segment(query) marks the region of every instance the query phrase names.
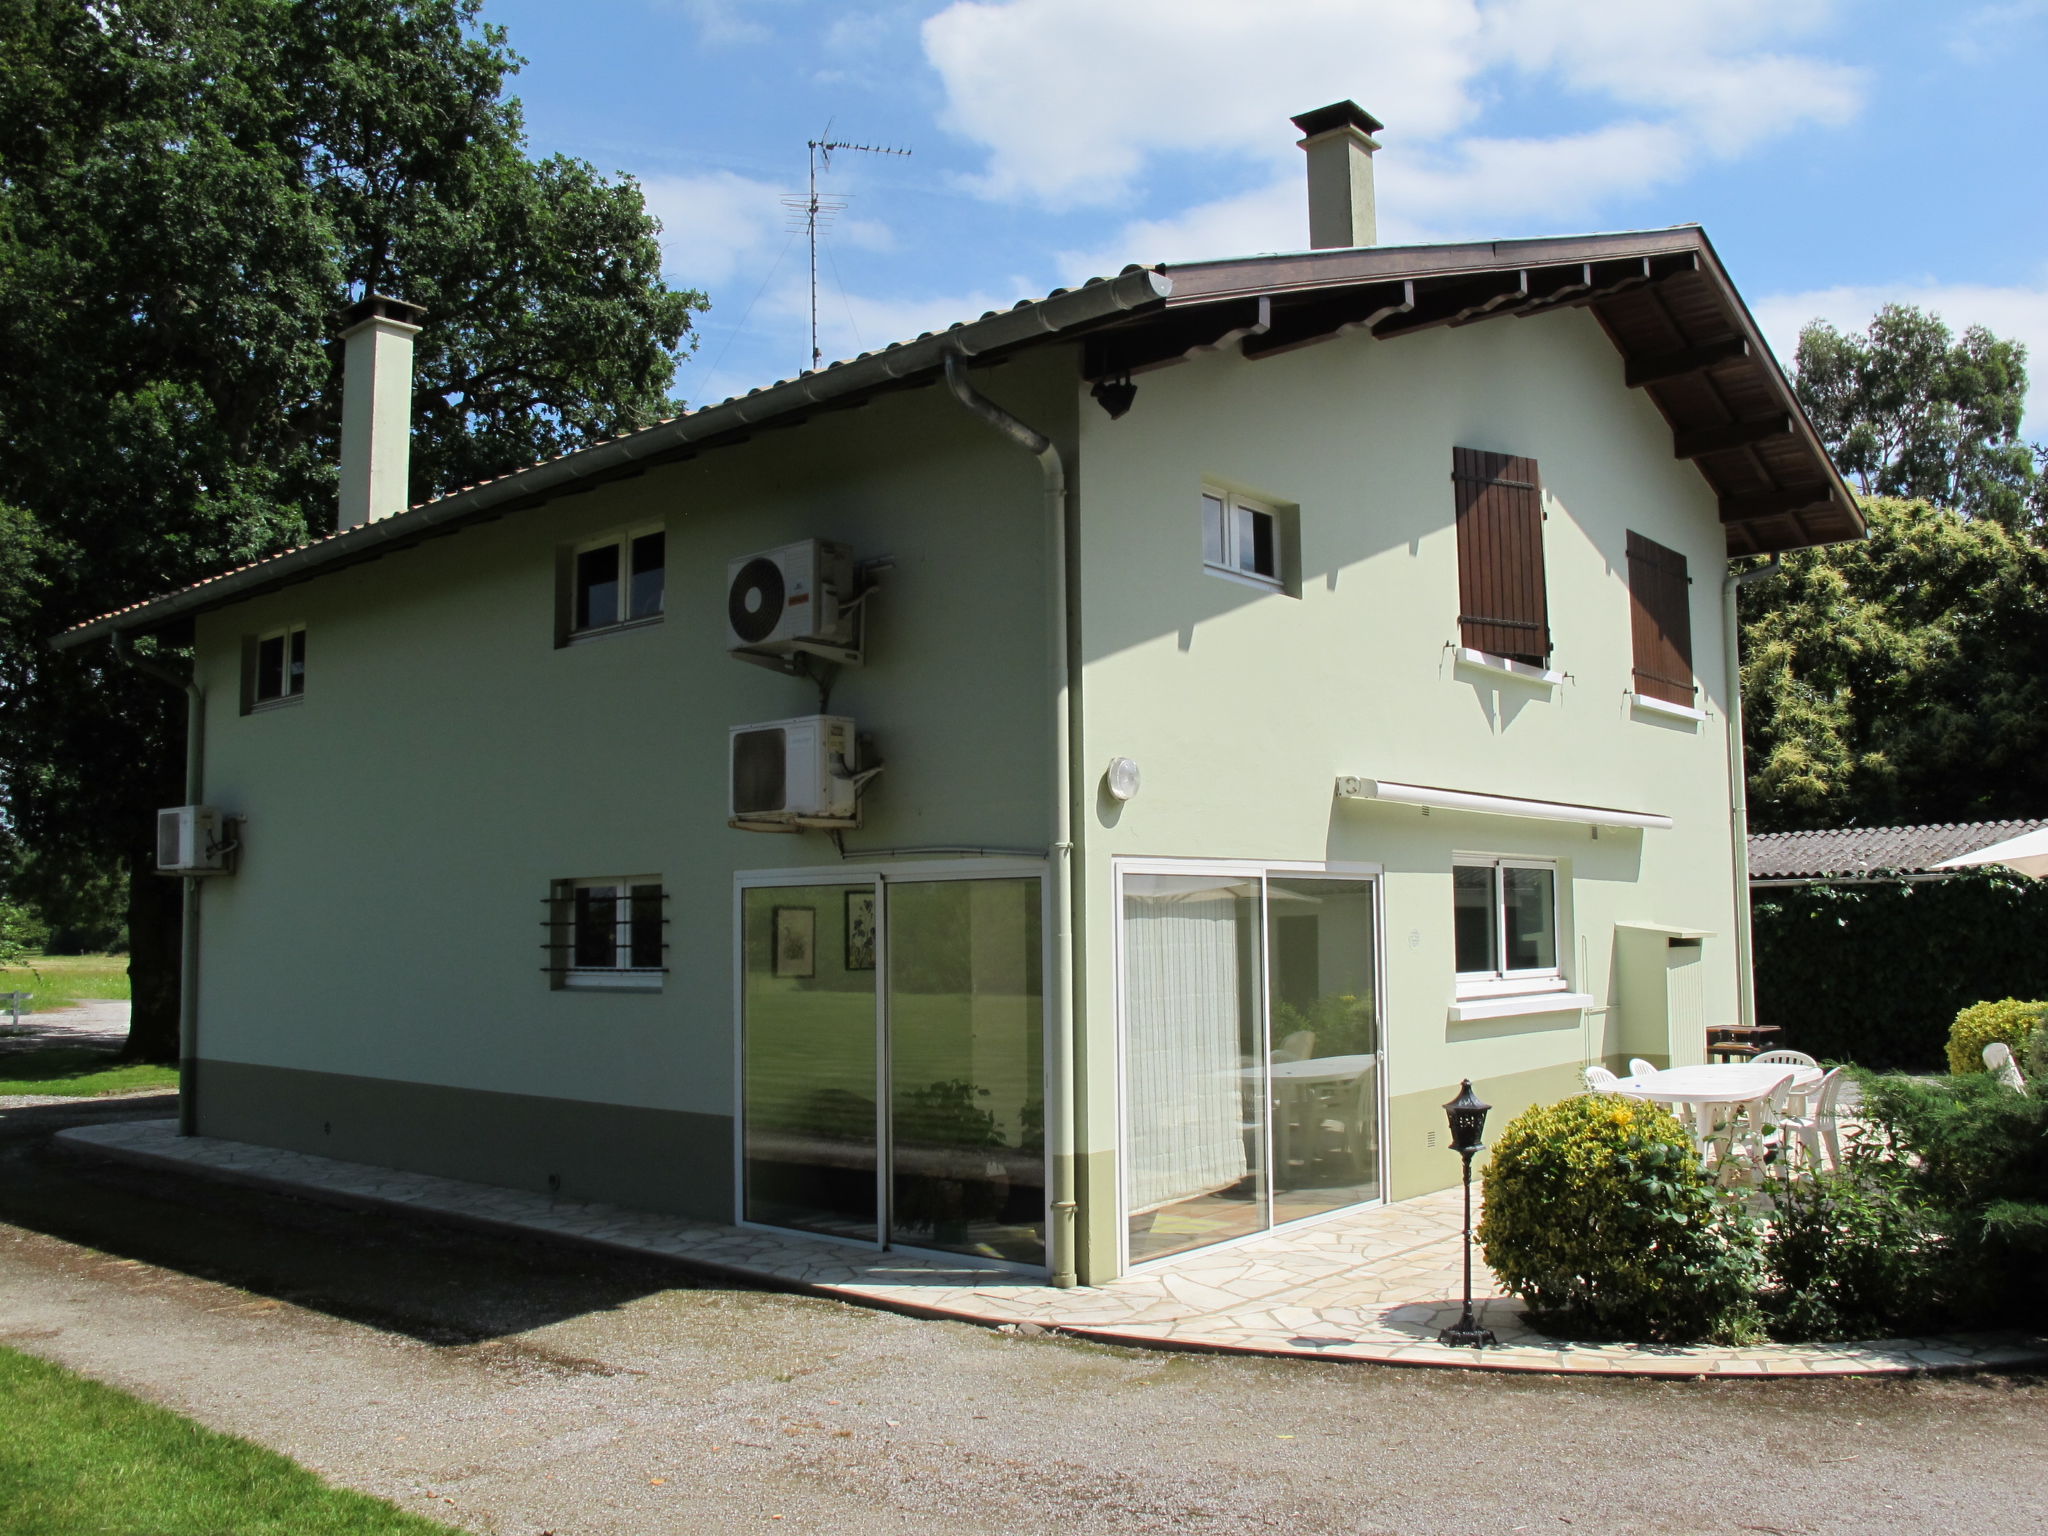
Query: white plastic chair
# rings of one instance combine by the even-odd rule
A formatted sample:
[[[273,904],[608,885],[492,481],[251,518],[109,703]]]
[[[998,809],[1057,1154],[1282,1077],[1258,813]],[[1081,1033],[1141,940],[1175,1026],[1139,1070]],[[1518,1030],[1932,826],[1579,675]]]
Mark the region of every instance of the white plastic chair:
[[[1846,1068],[1838,1067],[1829,1071],[1809,1096],[1811,1108],[1784,1116],[1778,1123],[1788,1143],[1796,1135],[1804,1159],[1815,1169],[1836,1168],[1841,1164],[1839,1118],[1844,1090],[1851,1085]]]
[[[1660,1070],[1645,1058],[1634,1057],[1628,1062],[1630,1075],[1636,1077],[1645,1077],[1653,1075]]]
[[[1601,1065],[1589,1065],[1583,1069],[1582,1079],[1588,1091],[1602,1094],[1618,1092],[1619,1079],[1611,1070]]]
[[[1993,1041],[1984,1047],[1982,1054],[1985,1065],[1997,1080],[2023,1094],[2028,1092],[2026,1081],[2014,1059],[2009,1045],[2004,1042]]]
[[[1725,1106],[1713,1106],[1726,1111],[1726,1118],[1718,1123],[1704,1140],[1714,1153],[1721,1177],[1731,1183],[1735,1177],[1759,1179],[1772,1151],[1782,1144],[1785,1103],[1792,1079],[1788,1074],[1762,1095]]]
[[[1780,1048],[1761,1053],[1752,1059],[1753,1065],[1769,1065],[1778,1064],[1817,1069],[1819,1063],[1813,1056],[1799,1050]]]

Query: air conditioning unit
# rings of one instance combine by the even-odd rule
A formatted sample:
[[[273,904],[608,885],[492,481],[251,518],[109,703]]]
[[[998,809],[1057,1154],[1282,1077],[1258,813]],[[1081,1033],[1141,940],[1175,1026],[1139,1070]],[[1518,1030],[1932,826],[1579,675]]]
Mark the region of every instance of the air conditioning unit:
[[[862,659],[860,605],[855,589],[857,574],[850,548],[822,540],[807,540],[730,561],[728,569],[728,652],[736,657],[787,672],[802,672],[801,656],[810,655],[843,665],[859,665]]]
[[[156,869],[159,873],[178,875],[202,875],[228,872],[228,856],[234,845],[231,822],[213,807],[194,805],[160,809],[157,814]]]
[[[859,771],[855,721],[846,717],[817,715],[731,728],[730,740],[729,826],[749,830],[790,832],[805,828],[854,828],[860,824],[860,791],[877,770]]]

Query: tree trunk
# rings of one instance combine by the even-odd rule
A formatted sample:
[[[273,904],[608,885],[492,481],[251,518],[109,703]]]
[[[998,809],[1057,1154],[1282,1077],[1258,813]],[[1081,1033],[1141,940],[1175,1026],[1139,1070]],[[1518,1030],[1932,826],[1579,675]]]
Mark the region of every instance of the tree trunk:
[[[155,874],[149,849],[132,854],[129,861],[130,901],[128,911],[132,1024],[122,1055],[129,1060],[171,1065],[179,1061],[182,906],[182,880]]]

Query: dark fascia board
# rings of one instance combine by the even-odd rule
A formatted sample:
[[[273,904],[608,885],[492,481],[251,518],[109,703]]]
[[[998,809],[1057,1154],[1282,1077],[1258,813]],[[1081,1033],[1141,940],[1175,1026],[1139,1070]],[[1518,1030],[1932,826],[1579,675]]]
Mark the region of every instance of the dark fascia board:
[[[1857,501],[1825,449],[1756,321],[1700,225],[1681,225],[1662,230],[1429,246],[1344,248],[1265,255],[1241,259],[1163,266],[1173,288],[1165,307],[1170,311],[1258,294],[1269,295],[1405,280],[1452,280],[1521,269],[1690,253],[1719,292],[1750,360],[1764,371],[1768,385],[1815,469],[1814,481],[1826,489],[1811,505],[1831,504],[1842,511],[1859,531],[1868,527]]]
[[[1062,334],[1085,331],[1132,312],[1159,309],[1171,292],[1171,282],[1154,269],[1131,267],[1114,279],[1103,279],[888,347],[527,468],[76,625],[51,639],[53,648],[65,651],[115,634],[155,631],[175,621],[393,551],[444,533],[644,469],[648,463],[685,456],[695,447],[739,440],[752,431],[796,423],[814,411],[845,407],[883,389],[937,378],[949,353],[972,359],[989,359]]]

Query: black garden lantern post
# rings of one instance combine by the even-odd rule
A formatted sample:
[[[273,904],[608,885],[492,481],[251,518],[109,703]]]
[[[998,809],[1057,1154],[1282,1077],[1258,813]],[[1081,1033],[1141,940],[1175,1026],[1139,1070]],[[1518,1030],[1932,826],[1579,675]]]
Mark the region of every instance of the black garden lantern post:
[[[1472,1158],[1483,1146],[1484,1123],[1491,1107],[1476,1096],[1468,1079],[1463,1081],[1460,1095],[1445,1105],[1453,1149],[1463,1158],[1464,1204],[1464,1280],[1463,1313],[1458,1325],[1441,1330],[1438,1341],[1443,1345],[1480,1347],[1499,1344],[1492,1330],[1477,1326],[1472,1307]]]

